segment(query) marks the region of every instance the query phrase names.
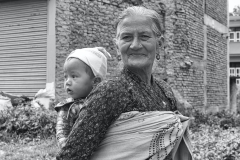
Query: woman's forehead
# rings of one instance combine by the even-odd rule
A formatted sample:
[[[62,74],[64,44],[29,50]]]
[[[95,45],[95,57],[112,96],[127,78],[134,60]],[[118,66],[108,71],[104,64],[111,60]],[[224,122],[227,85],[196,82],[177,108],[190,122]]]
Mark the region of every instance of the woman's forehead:
[[[150,25],[148,26],[152,25],[153,22],[151,18],[143,15],[130,15],[132,16],[127,16],[121,20],[118,26],[119,26],[134,25],[132,26],[141,24]]]
[[[149,18],[145,16],[141,16],[140,15],[136,16],[129,16],[124,18],[119,24],[117,28],[117,32],[119,33],[126,32],[138,31],[143,32],[152,32],[152,27],[151,29],[153,22],[153,21]]]

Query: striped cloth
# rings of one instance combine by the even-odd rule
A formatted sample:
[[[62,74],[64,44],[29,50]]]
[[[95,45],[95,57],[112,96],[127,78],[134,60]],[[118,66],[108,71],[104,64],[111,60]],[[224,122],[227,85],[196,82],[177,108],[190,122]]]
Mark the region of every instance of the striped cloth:
[[[175,112],[167,111],[156,111],[146,112],[130,111],[132,112],[123,113],[110,127],[107,133],[105,138],[100,145],[97,150],[91,157],[91,160],[144,160],[148,159],[155,160],[163,160],[169,158],[175,160],[193,160],[192,151],[191,145],[188,133],[189,118]]]

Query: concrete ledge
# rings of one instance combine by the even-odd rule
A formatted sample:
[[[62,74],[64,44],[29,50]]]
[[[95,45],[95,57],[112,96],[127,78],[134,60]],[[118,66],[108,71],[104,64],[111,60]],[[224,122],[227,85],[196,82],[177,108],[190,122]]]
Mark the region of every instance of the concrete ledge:
[[[212,18],[206,14],[204,14],[204,24],[211,27],[212,28],[216,30],[221,33],[226,34],[228,34],[228,27],[220,23]]]

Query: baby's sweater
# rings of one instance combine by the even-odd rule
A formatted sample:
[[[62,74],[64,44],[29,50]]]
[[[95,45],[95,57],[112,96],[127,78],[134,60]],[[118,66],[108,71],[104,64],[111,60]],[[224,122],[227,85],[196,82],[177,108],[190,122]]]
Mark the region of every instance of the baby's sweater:
[[[75,122],[78,117],[80,111],[83,105],[84,101],[84,99],[73,100],[72,98],[69,98],[59,103],[54,107],[57,112],[57,117],[56,132],[56,136],[59,147],[61,148],[65,145],[67,138],[70,133]]]

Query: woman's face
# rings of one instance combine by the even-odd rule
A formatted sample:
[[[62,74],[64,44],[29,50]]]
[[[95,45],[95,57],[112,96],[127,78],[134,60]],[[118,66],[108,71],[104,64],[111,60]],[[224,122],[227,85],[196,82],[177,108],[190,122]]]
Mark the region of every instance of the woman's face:
[[[117,36],[116,43],[118,51],[119,52],[121,53],[123,62],[125,67],[129,68],[138,69],[152,69],[152,67],[155,57],[155,55],[158,49],[158,45],[157,39],[151,27],[153,22],[152,20],[144,16],[133,15],[125,18],[120,22],[117,28]]]

